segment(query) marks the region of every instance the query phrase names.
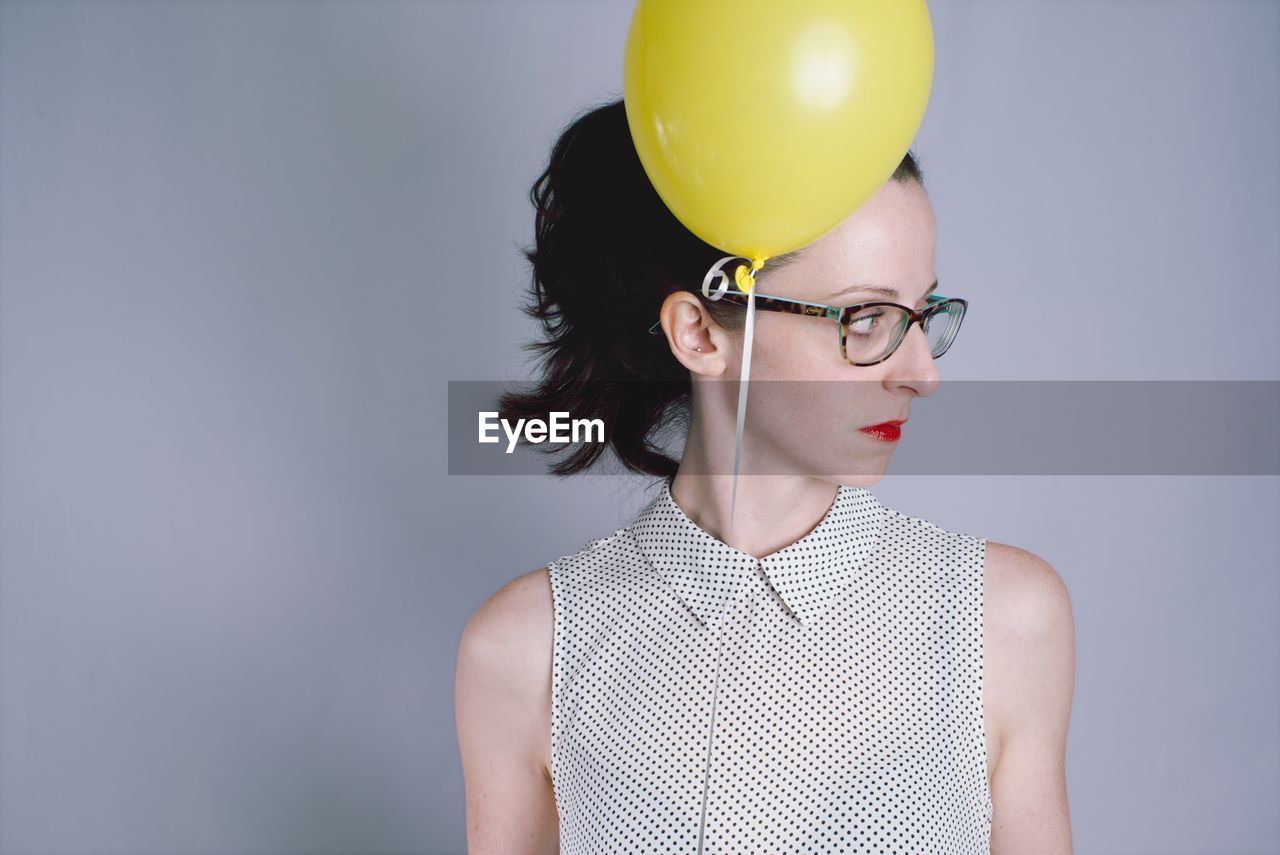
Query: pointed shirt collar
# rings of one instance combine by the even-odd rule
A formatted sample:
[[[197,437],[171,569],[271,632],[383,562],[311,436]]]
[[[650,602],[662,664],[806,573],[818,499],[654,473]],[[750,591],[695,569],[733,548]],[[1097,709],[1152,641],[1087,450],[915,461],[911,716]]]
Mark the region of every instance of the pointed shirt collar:
[[[628,528],[646,559],[706,626],[715,628],[741,582],[758,566],[793,616],[804,626],[811,626],[838,593],[868,561],[881,536],[885,509],[868,489],[839,485],[835,499],[822,519],[806,536],[760,559],[725,544],[692,521],[672,498],[669,482],[664,480],[659,496],[648,503]]]

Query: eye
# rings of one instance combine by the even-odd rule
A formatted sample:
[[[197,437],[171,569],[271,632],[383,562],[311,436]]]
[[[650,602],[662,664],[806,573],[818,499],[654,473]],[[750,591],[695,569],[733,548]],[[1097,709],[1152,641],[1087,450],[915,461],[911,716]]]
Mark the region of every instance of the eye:
[[[883,313],[877,310],[870,310],[860,314],[848,324],[848,329],[851,334],[858,336],[863,336],[870,335],[872,331],[877,325],[877,319],[882,317]]]

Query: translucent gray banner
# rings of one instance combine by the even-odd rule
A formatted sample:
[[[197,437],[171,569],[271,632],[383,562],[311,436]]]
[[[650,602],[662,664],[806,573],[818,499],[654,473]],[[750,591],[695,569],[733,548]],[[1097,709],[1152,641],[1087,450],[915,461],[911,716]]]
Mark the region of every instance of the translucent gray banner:
[[[1280,475],[1280,381],[945,381],[928,396],[901,393],[878,381],[750,381],[741,474],[762,475],[792,474],[859,475],[880,473],[918,475]],[[549,466],[574,450],[573,421],[578,420],[578,444],[628,428],[603,409],[542,414],[547,430],[540,432],[497,410],[501,392],[530,392],[535,384],[509,381],[448,381],[448,472],[452,475],[546,475]],[[605,402],[630,395],[654,402],[681,391],[680,386],[620,381],[593,387],[593,400]],[[896,442],[874,439],[857,429],[870,422],[887,420],[910,412]],[[704,389],[734,413],[738,391],[737,381],[709,381]],[[733,419],[724,438],[728,451],[710,474],[732,475]],[[623,469],[607,450],[599,465],[585,474],[618,474]],[[683,430],[672,430],[673,446],[654,439],[672,458],[681,459]],[[765,452],[788,444],[803,453],[780,455]],[[592,419],[600,419],[593,434],[585,429]],[[768,422],[757,442],[757,422]]]

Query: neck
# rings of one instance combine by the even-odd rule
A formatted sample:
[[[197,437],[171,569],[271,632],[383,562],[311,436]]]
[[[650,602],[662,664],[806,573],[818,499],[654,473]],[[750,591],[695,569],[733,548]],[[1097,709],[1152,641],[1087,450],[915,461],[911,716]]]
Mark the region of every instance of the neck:
[[[840,485],[819,478],[801,475],[761,475],[739,474],[734,505],[733,443],[709,439],[696,420],[689,432],[679,468],[670,486],[672,497],[690,519],[721,542],[750,555],[762,558],[799,540],[815,528],[833,504]],[[729,536],[731,505],[736,519]],[[727,435],[732,439],[733,432],[731,424]],[[744,465],[748,452],[743,450]]]

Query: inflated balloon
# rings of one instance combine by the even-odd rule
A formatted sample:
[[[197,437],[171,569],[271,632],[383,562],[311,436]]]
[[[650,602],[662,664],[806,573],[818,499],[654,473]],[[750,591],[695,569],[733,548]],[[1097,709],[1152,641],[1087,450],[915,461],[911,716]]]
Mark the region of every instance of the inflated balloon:
[[[933,69],[933,34],[924,0],[637,0],[625,47],[623,90],[628,123],[641,163],[662,200],[688,229],[709,244],[752,261],[755,271],[767,257],[799,249],[832,229],[870,197],[889,178],[914,140],[929,98]],[[734,279],[745,292],[754,282],[750,272],[740,268]]]

